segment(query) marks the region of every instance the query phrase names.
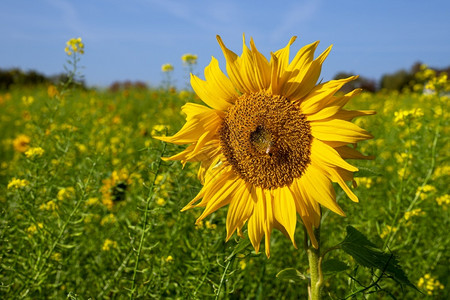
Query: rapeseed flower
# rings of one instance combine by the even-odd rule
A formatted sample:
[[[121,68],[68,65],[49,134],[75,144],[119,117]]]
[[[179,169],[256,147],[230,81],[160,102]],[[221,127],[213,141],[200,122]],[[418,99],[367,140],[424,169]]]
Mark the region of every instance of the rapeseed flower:
[[[162,72],[172,72],[174,69],[173,65],[171,64],[163,64],[161,68]]]
[[[425,274],[424,276],[420,278],[417,284],[418,288],[423,289],[425,290],[427,294],[431,296],[432,295],[436,293],[436,290],[442,290],[446,287],[438,281],[435,277],[433,277],[429,274]]]
[[[65,52],[70,56],[74,53],[84,54],[84,43],[83,43],[81,38],[79,37],[77,38],[73,38],[66,42]]]
[[[128,172],[126,169],[122,169],[118,171],[114,170],[111,175],[111,176],[103,181],[103,185],[100,190],[102,194],[102,202],[107,208],[111,210],[114,206],[115,203],[121,201],[125,200],[126,192],[129,186],[132,182]]]
[[[193,65],[197,63],[198,56],[193,54],[188,53],[183,55],[181,57],[184,64],[189,65]]]
[[[227,48],[218,35],[217,39],[226,58],[228,78],[220,69],[214,56],[205,70],[206,82],[191,73],[191,84],[194,90],[207,106],[191,103],[187,103],[182,109],[186,116],[187,123],[172,137],[158,137],[158,139],[175,144],[191,144],[184,151],[164,160],[180,160],[184,164],[189,161],[201,163],[198,175],[203,185],[201,191],[182,211],[200,206],[205,208],[197,223],[213,212],[224,206],[229,205],[226,225],[228,241],[236,230],[241,237],[243,226],[247,223],[249,238],[255,250],[259,251],[260,243],[264,235],[266,256],[270,257],[270,237],[273,228],[280,229],[295,244],[294,236],[298,212],[308,232],[313,246],[317,248],[318,243],[312,230],[320,226],[321,204],[339,215],[346,216],[338,204],[332,182],[337,182],[354,202],[358,202],[358,198],[345,182],[353,180],[353,175],[358,169],[346,162],[343,158],[368,159],[350,145],[373,137],[367,132],[349,121],[356,117],[374,114],[374,111],[344,110],[343,106],[354,96],[360,93],[360,89],[339,96],[335,95],[345,83],[354,80],[357,76],[316,84],[319,78],[322,64],[332,47],[330,47],[314,60],[314,52],[319,42],[304,46],[289,63],[289,50],[296,37],[290,40],[286,47],[272,54],[269,62],[256,48],[252,39],[250,43],[251,51],[244,43],[243,52],[240,57]]]
[[[44,153],[46,151],[40,147],[35,147],[28,149],[25,153],[26,157],[31,158],[41,157]]]
[[[29,183],[28,181],[24,179],[12,178],[10,182],[8,183],[7,188],[8,189],[13,189],[11,190],[23,188],[24,187],[28,185],[29,185]]]
[[[113,247],[114,249],[118,247],[118,246],[117,242],[109,239],[106,239],[103,244],[102,249],[104,251],[110,251]]]
[[[13,147],[16,151],[20,152],[24,152],[29,149],[30,139],[27,135],[21,134],[19,134],[13,141]]]

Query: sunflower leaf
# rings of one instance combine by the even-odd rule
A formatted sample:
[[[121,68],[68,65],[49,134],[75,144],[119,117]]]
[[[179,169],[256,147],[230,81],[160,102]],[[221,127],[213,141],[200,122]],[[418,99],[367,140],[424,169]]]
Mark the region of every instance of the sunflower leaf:
[[[336,273],[342,272],[348,269],[349,267],[347,264],[337,259],[331,259],[324,261],[322,264],[322,269],[323,273],[328,275],[332,275]]]
[[[278,278],[282,280],[286,280],[290,281],[299,282],[303,280],[307,279],[307,277],[295,268],[287,268],[285,269],[280,271],[276,276]]]
[[[397,257],[393,254],[384,252],[367,239],[364,235],[352,226],[347,226],[347,235],[344,240],[340,245],[343,250],[354,258],[357,263],[365,267],[378,269],[387,274],[396,281],[401,284],[405,284],[417,290],[417,288],[410,282],[402,268],[400,266]]]

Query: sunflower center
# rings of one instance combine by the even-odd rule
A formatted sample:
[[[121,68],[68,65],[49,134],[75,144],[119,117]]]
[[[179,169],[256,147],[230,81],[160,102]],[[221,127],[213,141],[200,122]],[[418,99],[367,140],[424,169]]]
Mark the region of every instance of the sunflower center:
[[[221,146],[227,162],[238,175],[247,182],[268,189],[273,189],[291,184],[294,178],[301,177],[310,162],[311,132],[309,123],[298,107],[282,96],[267,95],[263,92],[251,94],[245,94],[238,98],[235,104],[226,112],[226,116],[219,133]]]

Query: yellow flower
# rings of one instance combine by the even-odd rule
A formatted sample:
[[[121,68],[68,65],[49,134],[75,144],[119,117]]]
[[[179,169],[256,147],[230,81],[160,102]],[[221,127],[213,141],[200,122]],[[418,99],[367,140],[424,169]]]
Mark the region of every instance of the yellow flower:
[[[10,182],[8,183],[7,188],[8,189],[17,189],[22,188],[30,184],[29,183],[27,180],[23,179],[12,178]]]
[[[57,199],[61,201],[62,201],[65,199],[73,198],[75,195],[75,189],[72,187],[66,187],[68,188],[63,188],[58,191],[57,195]]]
[[[371,188],[371,187],[373,183],[373,179],[368,177],[358,177],[354,179],[359,187],[359,185],[361,185],[365,186],[367,189]]]
[[[117,219],[115,215],[113,214],[109,214],[105,216],[101,219],[100,224],[103,225],[108,224],[112,224],[116,223]]]
[[[40,205],[39,208],[41,210],[43,210],[54,211],[58,209],[58,205],[55,201],[51,200],[47,202]]]
[[[165,72],[171,72],[175,69],[174,68],[172,64],[163,64],[161,68],[162,71]]]
[[[50,98],[53,98],[59,94],[58,90],[57,89],[54,85],[49,85],[47,89],[47,93]]]
[[[29,158],[41,157],[44,153],[46,151],[40,147],[35,147],[28,149],[25,153],[25,155]]]
[[[85,204],[88,206],[97,205],[95,204],[99,203],[99,199],[95,197],[92,197],[88,199]]]
[[[167,128],[168,130],[170,126],[166,125],[164,125],[158,124],[153,126],[151,131],[151,135],[154,136],[158,134],[160,134],[166,130]]]
[[[422,117],[424,114],[421,108],[416,108],[418,109],[406,110],[402,110],[394,112],[394,122],[400,126],[405,126],[406,124],[410,124],[412,121]],[[421,124],[422,123],[418,122],[414,125],[416,125],[417,129],[420,129]]]
[[[118,246],[117,242],[109,239],[106,239],[103,244],[102,249],[104,251],[108,251],[112,249],[112,248],[116,249]]]
[[[117,202],[125,200],[126,192],[129,186],[132,182],[128,172],[126,169],[122,169],[118,171],[113,171],[110,177],[104,180],[103,181],[103,185],[100,190],[102,194],[102,202],[110,211],[114,206],[115,202]]]
[[[397,231],[398,229],[397,227],[393,227],[389,225],[385,225],[385,227],[380,235],[381,238],[385,238],[386,236],[392,232],[392,233]]]
[[[74,53],[84,54],[84,43],[82,43],[82,39],[80,37],[78,38],[73,38],[66,42],[65,52],[70,56],[71,55]]]
[[[205,224],[206,228],[209,229],[216,229],[217,225],[210,222],[211,221],[206,221]]]
[[[162,198],[161,197],[157,199],[156,202],[159,206],[164,206],[166,203],[166,201]]]
[[[430,185],[426,185],[422,187],[418,187],[417,192],[416,190],[416,195],[419,195],[422,200],[426,199],[430,193],[432,193],[436,192],[436,188],[434,186]]]
[[[247,264],[245,261],[246,260],[240,260],[239,263],[240,269],[243,270],[246,268]]]
[[[197,63],[198,56],[193,54],[188,53],[183,55],[182,54],[182,58],[181,56],[183,63],[185,63],[187,65],[193,65]]]
[[[25,152],[29,147],[30,142],[30,138],[27,136],[23,134],[19,134],[13,141],[13,147],[16,151],[21,152]]]
[[[41,230],[44,226],[43,223],[38,222],[37,224],[33,224],[29,226],[26,230],[30,235],[36,233],[39,227]]]
[[[61,261],[62,259],[62,254],[58,252],[56,252],[51,255],[51,259],[55,261]]]
[[[405,212],[404,217],[405,220],[407,221],[413,217],[414,216],[421,216],[425,214],[425,212],[424,212],[419,208],[417,209],[416,209],[409,211]]]
[[[156,137],[164,141],[177,144],[190,144],[183,152],[164,160],[180,160],[184,164],[189,161],[202,163],[198,174],[203,186],[198,194],[183,210],[198,207],[206,208],[196,222],[198,223],[222,206],[229,205],[226,225],[228,241],[236,230],[241,237],[246,222],[250,240],[255,250],[259,251],[261,239],[265,235],[265,253],[270,257],[270,236],[274,227],[285,233],[295,246],[294,236],[298,213],[308,232],[314,248],[319,246],[312,230],[319,227],[322,205],[341,215],[345,215],[337,203],[332,182],[337,182],[352,200],[357,202],[358,198],[346,184],[358,169],[346,162],[345,158],[362,159],[368,158],[348,145],[372,138],[368,132],[350,122],[355,117],[374,114],[374,111],[354,110],[344,110],[343,106],[361,90],[356,90],[344,95],[334,95],[344,84],[357,78],[356,76],[317,84],[322,64],[330,51],[330,47],[314,60],[314,52],[319,42],[304,46],[289,63],[289,50],[296,37],[291,39],[285,48],[273,53],[269,62],[256,48],[252,39],[250,43],[251,51],[245,44],[241,57],[226,48],[221,38],[217,37],[227,62],[226,66],[228,77],[221,71],[215,57],[205,69],[206,82],[191,74],[191,83],[195,92],[207,106],[191,103],[184,105],[182,109],[187,116],[185,125],[172,137]]]
[[[165,260],[167,262],[171,262],[175,259],[170,255],[166,257]]]
[[[424,276],[420,278],[417,284],[418,288],[420,289],[424,289],[427,293],[429,295],[433,295],[433,292],[439,289],[443,290],[446,287],[438,281],[435,277],[433,277],[429,274],[425,274]]]
[[[30,106],[34,101],[34,97],[30,96],[22,96],[22,101],[26,106]]]
[[[448,194],[444,194],[446,195],[441,196],[437,198],[436,199],[436,203],[437,201],[438,205],[442,206],[446,206],[450,204],[450,195]]]

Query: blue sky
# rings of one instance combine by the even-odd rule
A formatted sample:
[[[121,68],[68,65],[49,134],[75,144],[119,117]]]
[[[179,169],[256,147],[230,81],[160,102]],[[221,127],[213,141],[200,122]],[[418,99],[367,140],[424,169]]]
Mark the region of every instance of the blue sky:
[[[186,70],[182,67],[181,56],[186,53],[198,54],[199,58],[195,73],[203,77],[203,69],[213,56],[219,60],[221,67],[225,71],[223,55],[216,40],[216,34],[221,35],[227,47],[240,54],[242,49],[242,33],[254,38],[257,47],[265,56],[285,46],[292,35],[299,37],[291,48],[291,55],[305,45],[317,40],[321,41],[317,54],[333,43],[333,49],[322,70],[322,78],[329,81],[338,71],[346,71],[378,80],[382,74],[409,67],[418,60],[433,67],[446,67],[450,65],[450,1],[397,1],[393,0],[363,1],[331,1],[309,0],[305,1],[195,0],[127,0],[1,0],[0,5],[0,68],[18,67],[24,70],[35,69],[48,75],[61,73],[66,59],[64,51],[65,42],[72,37],[82,37],[86,47],[81,63],[85,67],[82,71],[88,84],[105,86],[116,80],[140,80],[155,86],[160,84],[163,77],[160,66],[165,63],[171,63],[175,66],[174,77],[178,86],[186,86]]]

